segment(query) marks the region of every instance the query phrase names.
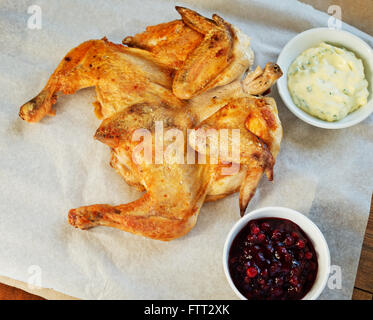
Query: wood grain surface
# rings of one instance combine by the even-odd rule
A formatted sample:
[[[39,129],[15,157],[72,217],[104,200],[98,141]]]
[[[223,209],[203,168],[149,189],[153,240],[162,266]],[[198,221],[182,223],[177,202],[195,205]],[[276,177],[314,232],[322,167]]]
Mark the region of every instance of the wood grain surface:
[[[312,5],[316,9],[328,13],[329,6],[333,5],[337,5],[341,7],[342,21],[349,24],[354,26],[363,31],[373,36],[373,0],[302,0],[300,1]]]
[[[352,299],[355,300],[373,300],[373,196],[372,196],[370,212],[369,218],[366,230],[359,263],[358,271],[356,276],[355,285],[354,291]]]
[[[0,283],[0,300],[44,300],[43,298],[36,295],[31,294],[23,290],[3,284]]]
[[[315,8],[322,11],[327,12],[329,5],[339,5],[342,10],[342,20],[350,24],[371,35],[373,34],[373,0],[302,0],[300,1],[311,5]],[[373,300],[373,197],[372,199],[369,220],[366,231],[360,259],[355,285],[354,291],[352,299],[357,300]],[[20,289],[0,283],[0,300],[43,300],[41,296],[34,295]]]

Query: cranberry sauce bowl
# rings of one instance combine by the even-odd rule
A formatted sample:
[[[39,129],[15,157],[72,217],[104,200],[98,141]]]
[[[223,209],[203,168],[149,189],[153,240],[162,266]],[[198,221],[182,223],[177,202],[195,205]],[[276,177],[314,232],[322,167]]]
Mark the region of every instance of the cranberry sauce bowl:
[[[234,291],[240,299],[261,300],[312,300],[317,298],[325,287],[328,278],[330,263],[330,255],[327,243],[321,232],[313,222],[300,213],[290,209],[277,207],[267,207],[250,212],[235,224],[228,236],[224,248],[223,261],[225,273],[229,283]]]
[[[238,290],[248,299],[267,299],[271,300],[283,299],[298,300],[303,298],[310,290],[314,283],[316,278],[318,267],[317,257],[312,243],[302,229],[290,220],[278,218],[261,218],[249,221],[233,240],[228,257],[229,271],[233,282]]]

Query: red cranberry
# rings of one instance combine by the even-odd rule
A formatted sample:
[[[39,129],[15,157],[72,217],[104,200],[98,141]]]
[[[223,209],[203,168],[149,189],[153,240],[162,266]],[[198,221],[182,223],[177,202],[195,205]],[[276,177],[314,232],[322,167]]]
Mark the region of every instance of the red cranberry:
[[[257,227],[253,227],[255,228],[252,228],[252,232],[255,236],[256,235],[260,232],[260,229]]]
[[[260,231],[259,227],[256,225],[258,224],[252,223],[250,227],[251,231],[251,232],[253,235],[257,235]]]
[[[256,268],[254,267],[249,267],[246,272],[248,277],[251,278],[252,278],[256,277],[258,272]]]
[[[285,254],[284,255],[284,259],[286,262],[290,262],[292,259],[292,258],[291,254],[287,253]]]
[[[300,272],[299,268],[292,268],[290,272],[291,277],[292,276],[301,274],[300,273]]]
[[[281,233],[278,229],[275,229],[272,234],[272,239],[274,240],[278,240],[280,239],[282,234]]]
[[[305,253],[305,258],[308,260],[312,259],[312,255],[313,257],[312,252],[309,251]]]
[[[286,248],[284,247],[279,247],[278,249],[282,255],[284,255],[288,254],[288,252]]]
[[[296,243],[296,245],[299,249],[303,249],[305,246],[305,245],[304,241],[300,239],[300,241],[299,239]]]
[[[251,234],[247,236],[247,241],[248,239],[249,243],[254,243],[257,239],[256,235],[253,235]]]
[[[263,222],[261,225],[262,230],[266,232],[270,230],[271,228],[270,224],[266,222]]]
[[[266,238],[265,234],[261,233],[257,235],[257,241],[260,243],[264,242],[266,239]]]
[[[294,232],[291,232],[291,236],[295,239],[298,239],[299,237],[298,233]]]
[[[298,278],[295,276],[294,276],[290,278],[289,283],[294,286],[297,286],[298,284]]]
[[[290,246],[293,245],[294,241],[294,238],[290,236],[287,236],[284,241],[284,243],[286,246]]]

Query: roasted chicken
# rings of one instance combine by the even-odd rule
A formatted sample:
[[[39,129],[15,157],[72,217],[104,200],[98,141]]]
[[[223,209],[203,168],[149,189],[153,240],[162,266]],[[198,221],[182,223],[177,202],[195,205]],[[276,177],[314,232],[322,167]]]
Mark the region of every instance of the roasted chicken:
[[[248,37],[217,15],[208,19],[189,9],[176,7],[182,19],[149,27],[142,33],[123,39],[123,45],[111,43],[107,39],[87,41],[70,51],[63,59],[41,92],[21,107],[19,116],[29,122],[38,122],[46,115],[55,115],[52,105],[56,103],[58,93],[71,94],[82,88],[95,86],[97,99],[93,104],[96,116],[103,120],[94,137],[111,148],[112,159],[110,164],[128,183],[141,191],[146,191],[141,198],[131,203],[114,206],[104,204],[92,205],[70,210],[68,217],[71,225],[84,229],[100,225],[115,227],[133,233],[160,240],[171,240],[184,235],[195,225],[201,207],[205,201],[213,201],[238,191],[240,210],[243,214],[264,172],[272,180],[274,163],[280,148],[282,130],[274,99],[262,96],[283,73],[277,65],[268,63],[263,71],[260,67],[244,75],[253,63],[253,55]],[[228,149],[214,158],[211,152],[217,145],[211,139],[199,140],[208,130],[239,130],[239,140],[227,135]],[[158,128],[163,133],[160,139],[157,133]],[[200,163],[200,156],[207,161]]]

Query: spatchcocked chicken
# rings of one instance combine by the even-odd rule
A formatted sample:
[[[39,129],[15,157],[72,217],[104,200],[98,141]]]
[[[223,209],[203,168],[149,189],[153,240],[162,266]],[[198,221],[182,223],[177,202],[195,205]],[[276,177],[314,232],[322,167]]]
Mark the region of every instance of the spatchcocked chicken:
[[[148,27],[145,32],[123,39],[123,45],[109,42],[106,38],[84,42],[69,52],[60,63],[41,92],[21,107],[19,116],[29,122],[38,122],[46,115],[55,115],[52,105],[56,103],[58,93],[71,94],[80,89],[95,86],[97,99],[93,104],[96,116],[103,120],[94,137],[111,148],[111,166],[131,185],[146,193],[134,202],[118,205],[98,204],[71,209],[68,215],[69,223],[84,230],[99,225],[113,227],[159,240],[171,240],[184,235],[192,229],[196,222],[201,207],[205,201],[214,201],[239,191],[239,205],[242,216],[263,174],[272,181],[274,163],[280,148],[282,130],[274,98],[263,96],[283,73],[276,64],[268,63],[263,70],[259,66],[253,71],[247,72],[253,63],[253,55],[248,37],[216,14],[208,19],[189,9],[176,7],[182,19]],[[216,139],[215,133],[228,133],[223,140],[223,134]],[[240,133],[237,140],[234,136],[233,131]],[[163,136],[157,135],[160,129]]]

